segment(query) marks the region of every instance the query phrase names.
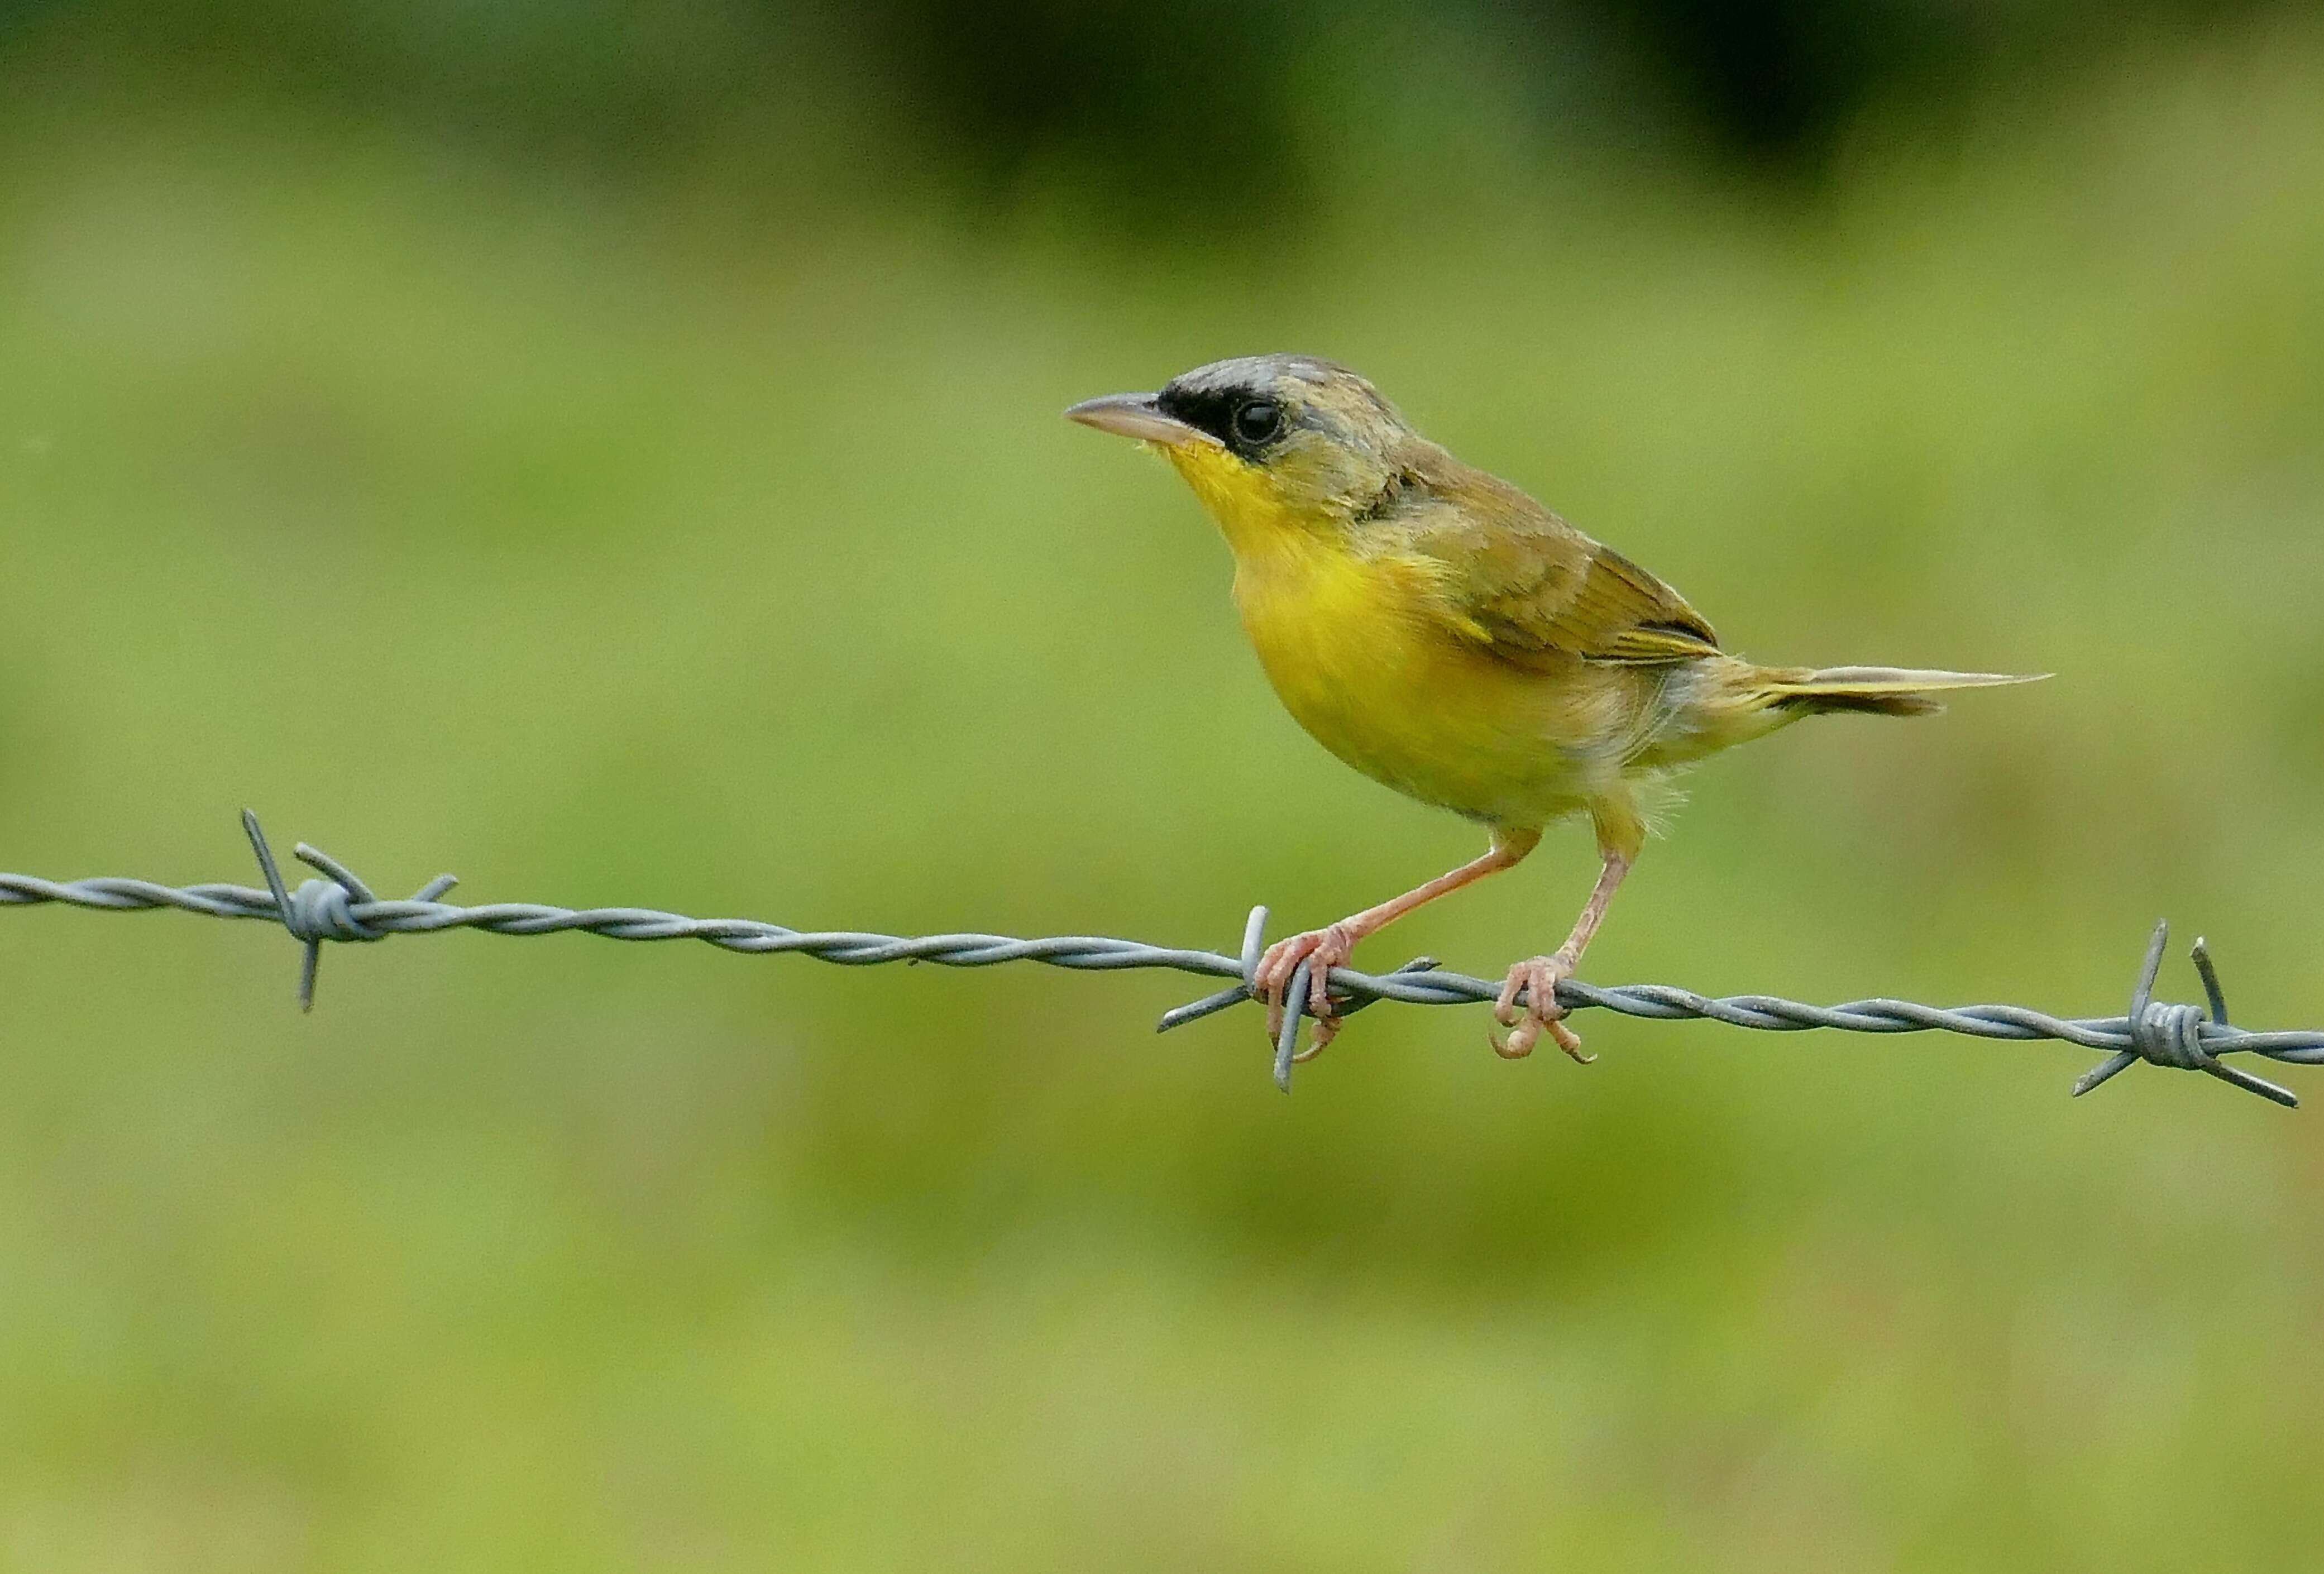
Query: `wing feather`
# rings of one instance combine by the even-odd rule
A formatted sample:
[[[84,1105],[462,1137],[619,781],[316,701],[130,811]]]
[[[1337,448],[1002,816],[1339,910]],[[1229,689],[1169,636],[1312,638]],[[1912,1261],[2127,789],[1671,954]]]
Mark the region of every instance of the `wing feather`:
[[[1407,548],[1440,563],[1444,622],[1455,632],[1519,665],[1533,666],[1574,659],[1618,664],[1661,665],[1700,659],[1718,653],[1717,633],[1681,594],[1647,570],[1587,536],[1511,485],[1462,465],[1462,474],[1424,475],[1401,513]]]

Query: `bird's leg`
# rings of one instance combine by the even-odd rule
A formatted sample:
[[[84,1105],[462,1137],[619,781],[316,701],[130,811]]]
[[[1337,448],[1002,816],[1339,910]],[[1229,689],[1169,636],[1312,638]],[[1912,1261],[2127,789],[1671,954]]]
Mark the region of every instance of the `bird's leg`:
[[[1311,962],[1306,1008],[1318,1018],[1313,1044],[1296,1058],[1310,1059],[1334,1037],[1341,1021],[1331,1007],[1327,992],[1330,970],[1347,963],[1357,943],[1399,917],[1433,900],[1519,862],[1539,842],[1538,830],[1497,828],[1491,848],[1480,857],[1406,893],[1319,930],[1286,938],[1267,948],[1255,971],[1254,990],[1268,1007],[1268,1028],[1271,1043],[1279,1036],[1286,1008],[1288,983],[1301,961]]]
[[[1528,1056],[1545,1030],[1569,1056],[1584,1064],[1596,1057],[1582,1054],[1580,1037],[1563,1021],[1565,1012],[1554,1000],[1557,984],[1572,975],[1588,944],[1601,924],[1614,895],[1631,867],[1632,857],[1609,849],[1601,849],[1602,870],[1591,894],[1563,944],[1553,955],[1535,957],[1517,963],[1508,973],[1495,1006],[1495,1017],[1510,1031],[1506,1040],[1489,1033],[1493,1048],[1502,1058],[1517,1059]],[[1516,1001],[1521,990],[1526,998],[1521,1011]]]

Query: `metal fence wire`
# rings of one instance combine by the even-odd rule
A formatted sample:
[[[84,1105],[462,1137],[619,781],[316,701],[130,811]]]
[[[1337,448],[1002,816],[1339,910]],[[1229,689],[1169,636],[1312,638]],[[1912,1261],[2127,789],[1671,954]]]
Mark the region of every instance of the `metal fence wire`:
[[[101,911],[163,909],[279,924],[305,947],[298,991],[301,1008],[310,1008],[323,943],[374,943],[392,934],[471,929],[519,937],[576,931],[626,941],[696,940],[742,953],[798,953],[848,966],[915,961],[971,968],[1028,961],[1078,970],[1168,969],[1235,982],[1162,1017],[1164,1031],[1250,999],[1268,911],[1252,908],[1238,955],[1084,934],[1029,939],[972,933],[903,937],[860,932],[802,932],[752,919],[705,919],[635,907],[581,909],[523,903],[459,906],[440,899],[457,883],[451,874],[433,879],[407,900],[382,899],[345,864],[301,842],[295,854],[321,876],[288,889],[254,814],[244,810],[243,823],[266,884],[263,889],[222,883],[176,888],[140,879],[100,877],[63,882],[0,873],[0,906],[60,904]],[[2254,1032],[2231,1026],[2218,975],[2201,939],[2191,949],[2209,1009],[2153,999],[2153,988],[2167,942],[2167,924],[2156,925],[2125,1016],[2070,1020],[2006,1003],[1941,1008],[1880,997],[1821,1007],[1762,995],[1712,998],[1668,985],[1597,986],[1569,979],[1557,985],[1557,1003],[1570,1010],[1598,1008],[1649,1020],[1701,1019],[1775,1033],[1826,1028],[1876,1035],[1935,1030],[1992,1040],[2061,1040],[2107,1055],[2072,1085],[2079,1097],[2137,1062],[2204,1072],[2289,1108],[2299,1102],[2291,1091],[2222,1061],[2243,1053],[2297,1065],[2324,1063],[2324,1030]],[[1499,983],[1441,970],[1433,959],[1419,958],[1385,975],[1333,968],[1327,989],[1342,1016],[1386,1001],[1437,1006],[1492,1002]],[[1287,1013],[1273,1059],[1277,1084],[1289,1091],[1301,1014]],[[1309,971],[1303,962],[1290,987],[1290,999],[1305,1001]]]

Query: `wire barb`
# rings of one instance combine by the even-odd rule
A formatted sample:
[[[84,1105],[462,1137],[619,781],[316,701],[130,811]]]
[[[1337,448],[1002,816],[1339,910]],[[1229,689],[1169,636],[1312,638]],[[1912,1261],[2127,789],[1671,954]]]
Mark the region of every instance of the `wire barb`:
[[[2101,1085],[2138,1060],[2177,1069],[2200,1071],[2288,1108],[2296,1108],[2299,1100],[2288,1089],[2221,1063],[2203,1042],[2206,1021],[2200,1007],[2153,1000],[2153,990],[2168,942],[2168,921],[2160,921],[2154,929],[2132,997],[2126,1021],[2132,1046],[2115,1054],[2076,1082],[2071,1093],[2077,1098]],[[2204,939],[2198,937],[2190,954],[2205,989],[2210,1010],[2209,1023],[2222,1028],[2230,1026],[2223,990]]]
[[[322,941],[375,942],[384,938],[387,931],[370,927],[353,911],[355,906],[375,907],[380,904],[369,887],[343,864],[302,842],[294,846],[294,856],[330,878],[305,881],[294,891],[286,891],[285,883],[254,810],[242,811],[242,824],[259,864],[280,923],[304,948],[297,997],[302,1012],[311,1012]],[[454,875],[444,874],[429,882],[412,899],[416,903],[432,903],[458,882]]]
[[[1240,953],[1242,979],[1232,986],[1164,1013],[1156,1031],[1165,1032],[1255,998],[1257,969],[1264,952],[1264,935],[1269,910],[1264,905],[1253,907],[1248,918]],[[1292,1066],[1310,1060],[1321,1052],[1321,1045],[1313,1043],[1305,1051],[1296,1050],[1297,1013],[1290,1013],[1276,1046],[1275,1077],[1279,1089],[1288,1094]],[[1386,996],[1343,993],[1334,987],[1342,977],[1362,978],[1348,970],[1339,968],[1327,981],[1327,993],[1336,1016],[1343,1019],[1377,1003]],[[1436,958],[1423,956],[1412,959],[1385,976],[1391,979],[1434,971],[1441,966]],[[1299,1001],[1305,1012],[1307,998],[1305,983],[1293,983],[1289,999]]]
[[[1230,981],[1229,986],[1164,1015],[1163,1031],[1250,1000],[1268,914],[1263,906],[1250,911],[1239,956],[1102,936],[1071,935],[1030,939],[973,933],[904,937],[854,932],[803,932],[751,919],[704,919],[641,907],[576,909],[516,902],[466,907],[442,901],[455,878],[442,874],[406,900],[381,900],[348,867],[301,842],[294,854],[323,877],[288,889],[254,815],[244,810],[244,825],[266,888],[216,883],[177,888],[134,879],[94,878],[67,882],[0,873],[0,906],[66,905],[105,912],[169,908],[208,916],[277,923],[303,946],[300,1005],[309,1009],[323,942],[373,943],[393,934],[471,928],[505,935],[538,935],[572,930],[629,942],[691,939],[747,954],[795,953],[848,966],[923,961],[946,966],[978,967],[1028,961],[1075,970],[1166,969]],[[2101,1084],[2137,1060],[2207,1073],[2289,1108],[2298,1103],[2290,1091],[2221,1062],[2242,1052],[2292,1064],[2324,1064],[2324,1030],[2254,1032],[2231,1026],[2215,968],[2202,941],[2192,949],[2210,1011],[2153,999],[2168,929],[2156,926],[2126,1017],[2067,1020],[2006,1003],[1943,1008],[1877,997],[1823,1008],[1769,996],[1708,997],[1667,985],[1594,986],[1569,978],[1557,986],[1557,1001],[1570,1011],[1595,1008],[1647,1020],[1707,1020],[1759,1031],[1794,1032],[1821,1028],[1874,1035],[1933,1031],[2003,1041],[2061,1040],[2108,1056],[2074,1085],[2077,1095]],[[1380,976],[1334,967],[1325,983],[1330,1008],[1342,1017],[1385,1000],[1431,1006],[1491,1003],[1499,983],[1443,970],[1425,956]],[[1287,1091],[1301,1016],[1310,1014],[1305,968],[1293,979],[1284,1032],[1272,1047],[1277,1083]]]

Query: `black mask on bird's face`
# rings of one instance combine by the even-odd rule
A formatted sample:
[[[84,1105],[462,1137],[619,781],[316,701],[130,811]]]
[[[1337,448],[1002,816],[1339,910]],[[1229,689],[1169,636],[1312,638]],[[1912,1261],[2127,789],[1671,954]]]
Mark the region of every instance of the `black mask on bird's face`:
[[[1152,443],[1165,451],[1221,521],[1258,504],[1323,524],[1353,517],[1371,506],[1398,471],[1401,448],[1418,440],[1391,405],[1358,373],[1315,356],[1276,354],[1220,361],[1183,373],[1155,395],[1115,395],[1076,406],[1066,414],[1086,424]]]

